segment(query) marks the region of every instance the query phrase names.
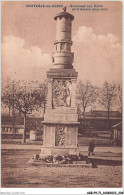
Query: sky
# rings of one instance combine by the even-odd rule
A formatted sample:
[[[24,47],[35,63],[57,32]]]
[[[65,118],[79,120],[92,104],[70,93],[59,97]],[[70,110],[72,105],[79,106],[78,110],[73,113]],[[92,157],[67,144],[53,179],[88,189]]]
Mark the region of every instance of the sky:
[[[2,18],[1,23],[1,38],[2,42],[1,47],[2,53],[1,57],[2,67],[2,81],[9,77],[15,79],[37,80],[42,81],[46,78],[46,71],[52,67],[52,55],[55,51],[54,46],[54,42],[56,39],[56,23],[54,19],[55,15],[63,11],[61,6],[67,6],[67,12],[71,13],[74,17],[74,21],[72,23],[72,39],[73,43],[72,48],[72,52],[74,52],[74,68],[78,73],[78,78],[83,81],[90,80],[92,84],[100,86],[104,81],[113,82],[121,82],[122,76],[122,5],[120,1],[106,2],[101,1],[93,2],[89,1],[65,2],[48,2],[50,1],[42,2],[37,1],[33,2],[20,2],[13,1],[9,2],[2,2],[1,9]],[[46,7],[27,7],[25,6],[30,4],[33,5],[44,5]],[[91,9],[89,10],[80,10],[83,9]],[[55,6],[60,4],[60,7]],[[47,7],[49,5],[52,7]]]

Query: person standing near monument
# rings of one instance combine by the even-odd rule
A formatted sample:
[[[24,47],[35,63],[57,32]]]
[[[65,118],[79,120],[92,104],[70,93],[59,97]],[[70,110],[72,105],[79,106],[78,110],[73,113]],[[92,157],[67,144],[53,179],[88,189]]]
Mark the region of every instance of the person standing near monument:
[[[92,155],[90,154],[94,155],[94,151],[95,145],[94,140],[93,140],[89,142],[89,146],[88,151],[89,151],[88,156]]]

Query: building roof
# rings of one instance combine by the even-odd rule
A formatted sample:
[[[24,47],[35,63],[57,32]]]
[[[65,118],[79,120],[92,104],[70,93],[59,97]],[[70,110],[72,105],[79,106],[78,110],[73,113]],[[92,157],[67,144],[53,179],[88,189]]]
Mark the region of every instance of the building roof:
[[[101,117],[99,116],[103,117],[107,117],[108,115],[108,111],[100,110],[91,110],[85,114],[88,116],[96,116]],[[110,111],[109,114],[110,117],[121,117],[121,115],[119,111]]]
[[[54,17],[54,21],[55,20],[59,17],[68,17],[72,19],[70,20],[74,20],[74,16],[73,15],[69,13],[64,11],[65,12],[62,12],[58,14]]]

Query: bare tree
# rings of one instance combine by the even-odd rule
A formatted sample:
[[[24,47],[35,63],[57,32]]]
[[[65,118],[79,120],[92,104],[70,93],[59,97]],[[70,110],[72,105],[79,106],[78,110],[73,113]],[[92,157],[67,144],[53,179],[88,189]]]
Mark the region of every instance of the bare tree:
[[[43,99],[45,98],[44,93],[44,88],[41,88],[41,86],[37,81],[35,82],[28,82],[22,81],[18,83],[16,89],[16,96],[15,105],[18,110],[23,114],[24,118],[24,127],[23,142],[27,141],[26,140],[26,122],[27,116],[31,114],[34,110],[36,110],[42,105],[45,100]]]
[[[9,79],[6,81],[6,84],[2,84],[1,96],[1,100],[2,106],[6,108],[8,107],[9,111],[9,117],[10,115],[11,110],[12,110],[13,122],[13,127],[14,135],[16,135],[15,119],[15,104],[14,106],[15,92],[14,81],[13,81]]]
[[[11,112],[12,107],[13,97],[13,89],[12,85],[13,87],[13,82],[8,79],[6,82],[7,83],[2,83],[1,88],[1,103],[2,107],[10,109],[9,110],[9,117]]]
[[[78,109],[80,108],[81,111],[82,109],[83,119],[83,124],[84,124],[85,119],[85,117],[86,109],[90,107],[95,103],[97,99],[98,91],[97,87],[93,86],[90,81],[87,81],[84,83],[80,80],[77,85],[77,89],[76,94],[77,92],[77,101]],[[83,127],[85,126],[83,125]]]
[[[115,100],[117,96],[116,91],[116,85],[113,83],[108,83],[107,81],[105,82],[104,82],[103,86],[100,90],[99,97],[99,102],[102,107],[107,110],[107,124],[106,129],[109,130],[109,125],[110,111],[115,103]]]
[[[122,83],[119,83],[117,86],[117,104],[121,114],[122,116]]]
[[[3,94],[2,99],[6,104],[6,105],[11,107],[12,109],[13,107],[14,104],[14,109],[19,111],[24,117],[24,127],[23,140],[24,144],[26,140],[26,122],[27,116],[31,114],[34,110],[36,110],[42,105],[45,100],[44,100],[46,92],[44,92],[44,88],[41,86],[44,86],[37,81],[18,81],[19,82],[14,82],[14,95],[13,97],[13,92],[10,99],[12,101],[9,101],[10,87],[7,86],[7,90],[5,91],[4,92],[4,96]],[[5,97],[6,101],[4,99]],[[12,87],[13,89],[13,84]]]
[[[45,113],[47,105],[47,94],[48,92],[47,81],[42,82],[44,83],[39,84],[39,88],[41,92],[42,98],[43,101],[41,101],[39,107],[42,107],[43,109],[43,115]]]

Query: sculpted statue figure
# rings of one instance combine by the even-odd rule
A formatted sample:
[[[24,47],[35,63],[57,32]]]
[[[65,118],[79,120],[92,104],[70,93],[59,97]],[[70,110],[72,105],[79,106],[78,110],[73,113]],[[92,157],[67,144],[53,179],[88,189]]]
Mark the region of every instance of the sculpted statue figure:
[[[69,107],[71,104],[71,82],[69,81],[55,81],[53,84],[53,106],[56,107],[62,107],[60,106]]]

